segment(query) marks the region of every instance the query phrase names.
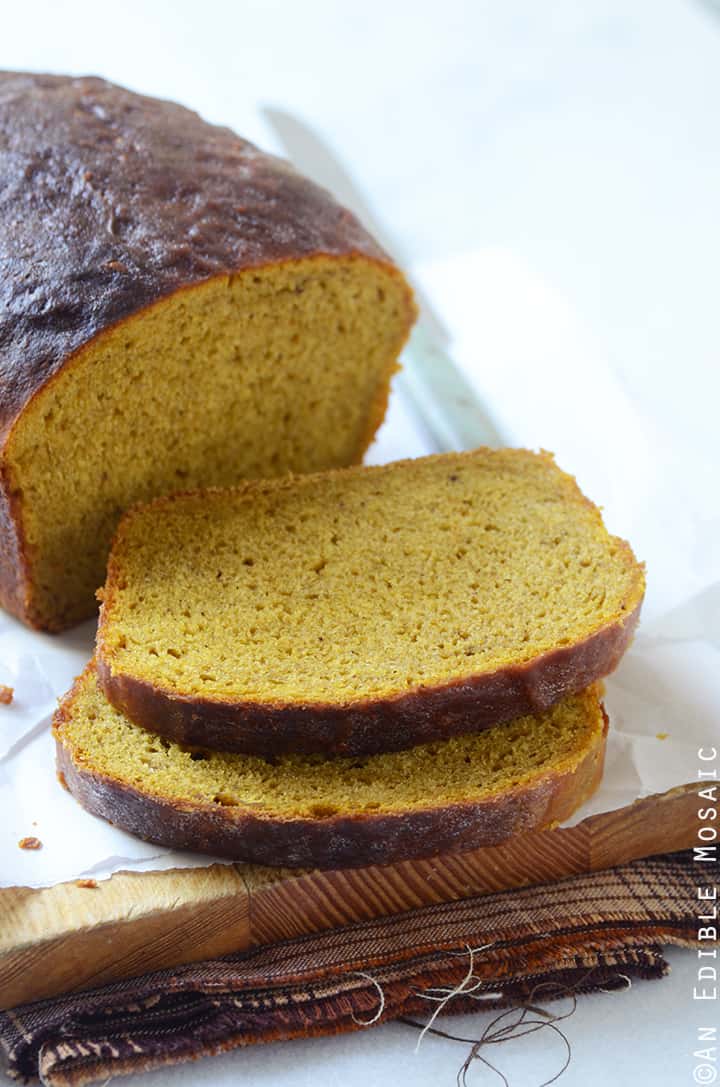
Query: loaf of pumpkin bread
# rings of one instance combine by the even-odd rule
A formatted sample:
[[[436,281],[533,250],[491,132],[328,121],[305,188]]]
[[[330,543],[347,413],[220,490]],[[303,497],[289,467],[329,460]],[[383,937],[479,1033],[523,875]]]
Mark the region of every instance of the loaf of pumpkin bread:
[[[176,104],[145,98],[99,79],[0,72],[0,605],[33,626],[56,631],[94,613],[94,591],[103,583],[108,546],[122,511],[134,502],[181,489],[358,463],[384,415],[390,380],[414,314],[411,292],[399,271],[349,212],[286,163]]]
[[[110,556],[97,642],[98,676],[109,701],[137,724],[184,743],[264,755],[292,752],[367,755],[474,731],[527,714],[537,713],[611,672],[627,646],[638,619],[645,577],[628,544],[606,532],[599,512],[549,455],[511,449],[478,451],[363,467],[164,498],[132,510],[121,522]]]

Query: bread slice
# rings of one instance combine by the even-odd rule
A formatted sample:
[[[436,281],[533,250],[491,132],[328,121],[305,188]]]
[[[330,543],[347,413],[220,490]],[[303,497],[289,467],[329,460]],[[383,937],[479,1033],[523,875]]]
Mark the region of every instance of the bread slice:
[[[183,743],[265,755],[285,752],[371,754],[478,729],[547,708],[567,693],[582,689],[613,669],[630,640],[643,598],[644,574],[626,543],[607,534],[598,511],[546,453],[483,450],[245,486],[231,491],[187,494],[135,509],[122,522],[112,549],[98,636],[98,672],[108,699],[134,722]]]
[[[133,724],[110,705],[99,688],[92,662],[60,705],[54,724],[60,778],[83,807],[144,839],[164,845],[265,864],[296,867],[346,867],[380,863],[499,843],[514,834],[545,827],[566,819],[595,789],[601,777],[607,726],[596,686],[566,698],[540,717],[519,719],[496,729],[367,759],[288,755],[266,761],[260,757],[198,750],[172,743]]]
[[[225,128],[215,127],[179,105],[138,95],[98,78],[0,72],[0,605],[32,626],[57,631],[95,613],[112,537],[122,512],[136,502],[190,487],[231,485],[242,479],[331,468],[360,461],[384,415],[392,372],[415,313],[411,290],[402,275],[354,217],[286,162],[266,154]]]

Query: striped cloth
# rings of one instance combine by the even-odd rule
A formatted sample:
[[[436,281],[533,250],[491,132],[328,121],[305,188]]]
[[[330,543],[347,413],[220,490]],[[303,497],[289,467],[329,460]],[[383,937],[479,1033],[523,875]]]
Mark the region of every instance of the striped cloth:
[[[38,1079],[49,1087],[75,1087],[258,1042],[343,1032],[402,1017],[425,1023],[438,1005],[438,995],[462,988],[442,1008],[453,1013],[544,1002],[563,995],[625,987],[630,977],[661,978],[667,971],[662,945],[694,945],[697,934],[697,881],[691,851],[638,861],[605,871],[574,876],[559,882],[446,903],[325,932],[215,960],[157,972],[97,989],[24,1005],[0,1014],[0,1053],[6,1073],[22,1083]]]

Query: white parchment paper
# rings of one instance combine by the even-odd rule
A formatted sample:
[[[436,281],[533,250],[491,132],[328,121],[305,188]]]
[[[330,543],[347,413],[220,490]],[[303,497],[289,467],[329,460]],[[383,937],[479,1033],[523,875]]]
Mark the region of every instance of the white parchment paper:
[[[611,722],[605,778],[594,798],[577,813],[572,822],[696,779],[698,747],[720,744],[720,496],[715,475],[720,460],[717,436],[702,430],[691,373],[678,375],[678,393],[672,404],[650,402],[634,377],[604,357],[601,344],[578,320],[568,303],[509,253],[487,250],[419,269],[424,285],[456,332],[452,350],[471,376],[510,444],[553,449],[561,466],[573,471],[587,494],[604,506],[609,528],[629,539],[648,567],[648,594],[637,639],[607,686],[606,702]],[[94,623],[56,637],[31,633],[0,611],[0,683],[16,688],[12,706],[0,706],[0,885],[41,886],[85,876],[103,878],[121,869],[138,871],[209,864],[214,858],[151,846],[85,813],[57,783],[49,721],[56,702],[93,653]],[[428,452],[427,442],[402,403],[394,397],[388,420],[371,455],[376,462]],[[37,836],[44,844],[40,851],[23,851],[17,844],[25,836]]]

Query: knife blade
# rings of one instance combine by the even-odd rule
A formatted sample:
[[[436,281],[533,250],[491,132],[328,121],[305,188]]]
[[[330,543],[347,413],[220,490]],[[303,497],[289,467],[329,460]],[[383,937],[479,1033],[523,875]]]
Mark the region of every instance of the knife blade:
[[[448,352],[449,333],[420,287],[408,275],[418,302],[420,315],[403,356],[403,368],[396,380],[400,393],[408,401],[438,452],[475,448],[479,445],[498,446],[504,444],[497,425],[472,385]],[[342,204],[353,212],[398,264],[404,264],[400,247],[378,219],[335,152],[304,121],[285,110],[265,105],[261,107],[262,115],[280,142],[289,158],[300,171],[331,192]]]

